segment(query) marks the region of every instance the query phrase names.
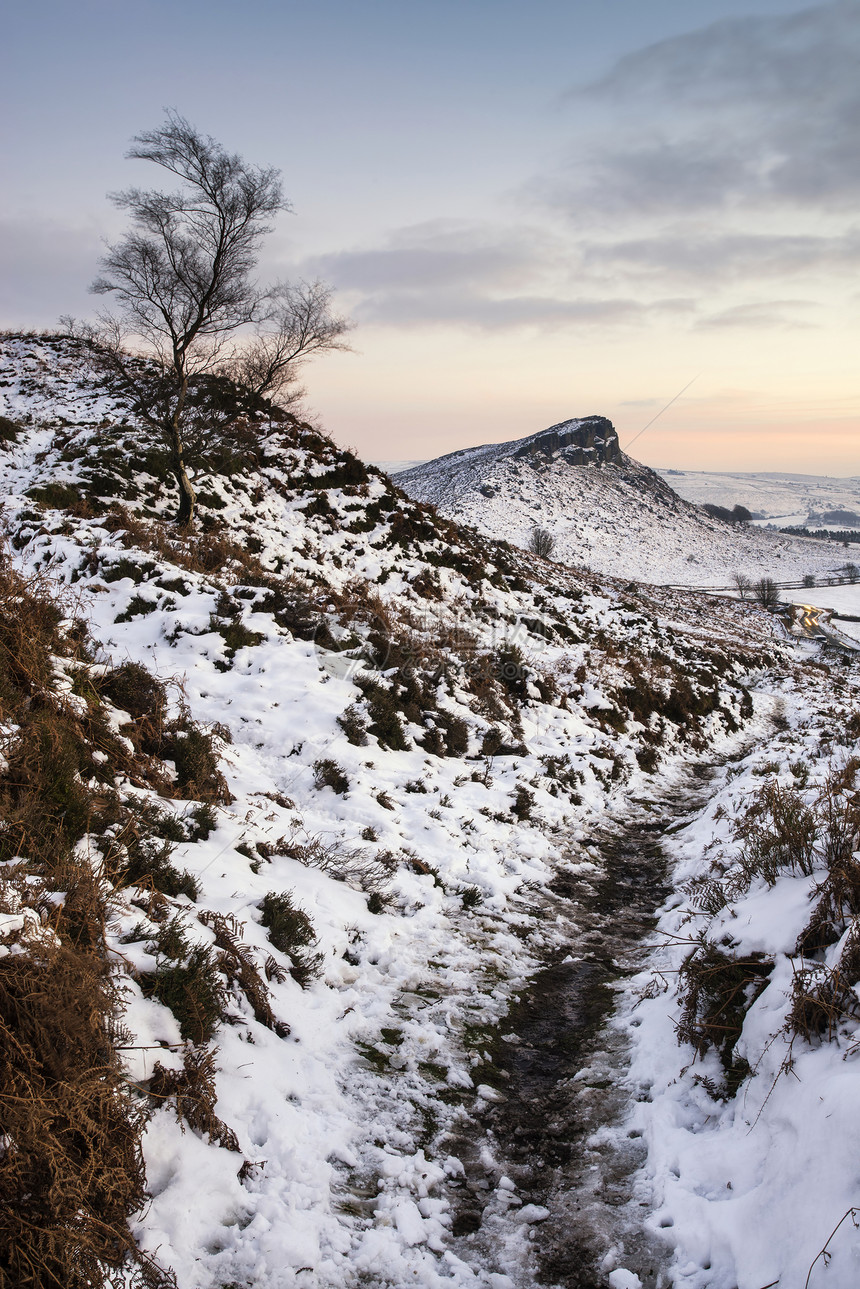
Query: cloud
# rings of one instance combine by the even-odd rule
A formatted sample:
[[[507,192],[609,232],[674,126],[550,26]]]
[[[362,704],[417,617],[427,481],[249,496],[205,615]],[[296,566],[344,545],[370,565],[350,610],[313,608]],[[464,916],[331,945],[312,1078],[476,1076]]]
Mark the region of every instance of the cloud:
[[[814,96],[824,102],[829,98],[842,99],[845,89],[854,87],[857,49],[860,42],[860,5],[855,2],[814,5],[790,15],[725,18],[680,36],[665,39],[624,56],[600,80],[572,91],[572,96],[607,99],[657,97],[690,105],[724,104],[726,98],[756,100],[768,105]]]
[[[561,326],[606,326],[627,325],[641,321],[649,309],[636,299],[561,299],[548,296],[519,296],[497,297],[483,296],[464,290],[447,290],[428,293],[408,292],[383,294],[371,297],[358,307],[356,315],[360,321],[389,325],[406,326],[434,324],[463,326],[484,331],[523,328],[557,328]]]
[[[633,274],[687,281],[785,277],[820,272],[853,272],[860,268],[860,227],[829,236],[804,234],[716,232],[706,226],[681,225],[650,236],[601,242],[581,242],[582,263],[593,268],[624,270]]]
[[[583,216],[702,211],[787,204],[831,211],[850,209],[860,195],[860,168],[857,164],[857,132],[860,115],[860,5],[853,3],[822,5],[789,16],[728,19],[647,47],[622,58],[600,81],[573,90],[571,99],[605,121],[592,138],[580,138],[561,173],[537,181],[537,192],[579,221]]]
[[[809,321],[792,316],[796,310],[809,308],[812,302],[804,300],[777,300],[745,303],[729,307],[719,312],[698,319],[694,325],[697,330],[708,329],[741,328],[766,329],[788,329],[809,328],[817,325]]]
[[[746,161],[714,139],[696,138],[678,140],[653,138],[649,140],[631,140],[621,147],[602,146],[584,159],[577,157],[565,173],[537,181],[536,189],[549,205],[564,212],[577,224],[603,222],[609,217],[640,217],[644,214],[670,216],[681,213],[710,212],[726,204],[728,195],[741,189],[747,182]]]
[[[315,258],[304,269],[328,278],[337,288],[355,295],[353,314],[358,322],[395,326],[456,325],[488,331],[518,328],[601,327],[634,324],[656,310],[690,312],[692,301],[672,297],[651,302],[604,290],[585,295],[575,248],[547,231],[531,228],[500,230],[487,224],[459,224],[440,221],[393,231],[382,246],[340,252]]]
[[[486,226],[439,220],[392,231],[384,245],[374,248],[344,251],[320,257],[313,264],[313,269],[329,278],[343,289],[366,292],[435,289],[453,286],[466,286],[476,289],[511,289],[526,285],[545,269],[553,254],[549,233],[535,229],[494,230]]]
[[[857,164],[857,126],[860,119],[860,3],[824,4],[787,15],[725,19],[633,52],[618,61],[601,79],[571,92],[576,131],[563,163],[527,186],[532,215],[506,227],[501,212],[487,222],[436,220],[393,231],[375,246],[352,248],[315,259],[309,269],[351,295],[356,320],[390,326],[452,325],[491,332],[519,328],[621,328],[668,316],[699,329],[781,328],[810,325],[787,296],[823,295],[836,283],[841,294],[860,266],[860,168]]]

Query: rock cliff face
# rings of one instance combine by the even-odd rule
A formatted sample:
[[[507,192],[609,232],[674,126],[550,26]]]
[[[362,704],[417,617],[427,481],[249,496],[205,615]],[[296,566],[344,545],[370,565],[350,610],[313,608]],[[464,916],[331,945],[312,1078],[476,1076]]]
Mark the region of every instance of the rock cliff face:
[[[559,423],[507,446],[516,449],[510,454],[516,458],[541,458],[550,459],[559,455],[571,465],[594,465],[602,463],[616,463],[620,461],[621,453],[617,433],[611,422],[606,417],[590,416],[582,419],[572,419]]]

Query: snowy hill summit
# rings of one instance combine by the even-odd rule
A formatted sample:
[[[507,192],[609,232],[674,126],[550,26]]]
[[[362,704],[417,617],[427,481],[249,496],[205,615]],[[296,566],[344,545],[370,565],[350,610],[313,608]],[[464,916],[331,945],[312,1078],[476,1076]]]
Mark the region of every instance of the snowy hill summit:
[[[573,418],[552,426],[545,430],[514,443],[512,455],[517,458],[554,458],[559,456],[574,465],[588,465],[617,462],[620,456],[620,447],[615,429],[610,421],[600,416],[590,416],[581,419]]]
[[[559,459],[578,466],[588,466],[618,462],[621,455],[617,434],[611,422],[600,415],[566,420],[537,433],[517,440],[457,451],[402,473],[408,475],[429,473],[428,467],[434,467],[435,474],[449,478],[455,486],[461,486],[497,462],[505,460],[524,461],[538,468],[545,463]]]
[[[441,499],[451,493],[459,496],[475,486],[485,496],[493,495],[486,481],[486,474],[501,462],[527,463],[537,470],[558,459],[574,466],[595,466],[620,461],[621,453],[615,428],[607,418],[596,416],[572,418],[520,439],[459,450],[401,471],[397,481],[409,491],[411,486],[425,494],[421,499],[432,500],[434,491]]]
[[[755,579],[768,576],[783,580],[832,570],[839,562],[837,550],[825,544],[732,526],[714,519],[676,493],[659,474],[621,451],[614,425],[602,416],[568,419],[545,430],[506,443],[477,446],[443,456],[395,474],[395,481],[410,497],[435,505],[441,512],[473,526],[489,536],[527,547],[534,527],[545,528],[555,539],[554,558],[560,562],[585,566],[600,573],[650,582],[701,586],[726,584],[737,570]]]

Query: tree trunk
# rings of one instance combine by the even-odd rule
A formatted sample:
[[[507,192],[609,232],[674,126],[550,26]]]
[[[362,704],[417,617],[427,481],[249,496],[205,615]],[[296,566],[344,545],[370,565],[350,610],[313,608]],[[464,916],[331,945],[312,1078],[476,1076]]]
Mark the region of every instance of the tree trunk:
[[[196,502],[196,495],[186,472],[184,460],[184,446],[180,430],[180,423],[187,391],[187,376],[183,375],[179,397],[168,430],[171,452],[171,466],[179,488],[180,496],[179,506],[175,520],[180,527],[189,528],[193,521]]]
[[[172,449],[172,469],[178,485],[180,494],[179,507],[176,516],[176,523],[182,527],[190,527],[194,517],[196,501],[196,494],[187,475],[182,456],[180,439],[180,449],[178,454],[174,445]]]

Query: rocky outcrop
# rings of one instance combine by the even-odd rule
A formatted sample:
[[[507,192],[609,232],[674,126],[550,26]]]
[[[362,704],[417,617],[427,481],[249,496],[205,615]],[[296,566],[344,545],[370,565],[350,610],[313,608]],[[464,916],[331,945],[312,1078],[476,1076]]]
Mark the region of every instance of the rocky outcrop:
[[[615,428],[607,418],[597,415],[563,421],[537,433],[509,442],[482,445],[454,452],[398,473],[395,480],[411,495],[438,504],[450,503],[466,496],[480,495],[488,499],[496,495],[498,471],[503,478],[512,470],[528,466],[540,472],[548,468],[622,466],[631,463],[621,452]]]
[[[442,513],[498,539],[529,547],[536,528],[544,529],[555,540],[553,559],[632,579],[693,584],[726,585],[738,568],[754,578],[773,575],[775,569],[812,567],[820,557],[811,547],[789,549],[787,537],[776,538],[755,528],[732,529],[680,497],[656,472],[621,451],[613,424],[603,416],[569,419],[518,440],[463,449],[399,472],[394,479],[414,499],[434,504]]]
[[[582,419],[572,419],[559,423],[507,446],[516,449],[509,454],[516,458],[541,458],[550,459],[559,455],[571,465],[613,464],[620,461],[621,452],[616,429],[606,417],[590,416]]]

